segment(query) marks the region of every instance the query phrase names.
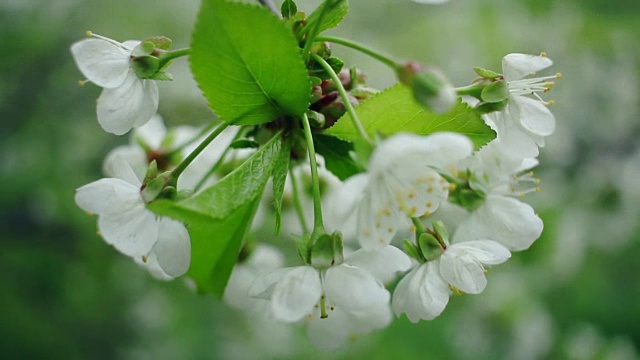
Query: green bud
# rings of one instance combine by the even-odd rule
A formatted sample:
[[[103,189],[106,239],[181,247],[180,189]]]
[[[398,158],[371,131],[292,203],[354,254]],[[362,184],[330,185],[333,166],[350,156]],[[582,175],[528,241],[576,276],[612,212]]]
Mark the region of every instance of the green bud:
[[[443,113],[449,110],[454,106],[457,99],[457,95],[453,86],[446,77],[439,69],[430,66],[426,67],[416,62],[409,62],[397,70],[397,74],[399,81],[411,88],[413,92],[415,100],[422,105],[436,113]]]
[[[309,109],[306,113],[310,123],[310,127],[318,129],[324,128],[326,121],[324,115],[318,112],[310,110]]]
[[[311,47],[310,52],[317,55],[325,59],[329,59],[331,56],[331,48],[330,43],[326,42],[314,42]]]
[[[324,234],[318,237],[312,247],[311,254],[311,265],[316,268],[321,269],[328,268],[332,266],[341,264],[343,261],[343,246],[341,233],[335,231],[332,235]]]
[[[427,261],[431,261],[438,258],[444,251],[443,247],[441,245],[436,238],[436,237],[431,234],[427,233],[422,233],[418,240],[418,246],[421,252],[423,258]]]
[[[502,75],[493,71],[489,70],[479,67],[474,67],[474,70],[480,77],[488,79],[495,79],[499,77],[502,77]]]
[[[484,102],[491,103],[496,103],[504,101],[508,98],[509,94],[508,86],[504,80],[499,80],[501,81],[496,81],[489,84],[482,90],[481,94],[481,98]]]

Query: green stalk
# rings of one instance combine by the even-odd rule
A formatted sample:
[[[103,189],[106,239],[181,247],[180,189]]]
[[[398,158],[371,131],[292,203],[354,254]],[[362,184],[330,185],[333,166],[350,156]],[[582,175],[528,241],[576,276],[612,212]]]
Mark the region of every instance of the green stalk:
[[[311,239],[315,239],[317,236],[326,232],[324,228],[321,205],[321,201],[319,179],[317,169],[316,155],[310,126],[308,118],[306,114],[303,114],[302,119],[303,127],[308,150],[311,170],[313,192],[314,214],[314,227],[312,233]]]
[[[206,138],[200,143],[196,149],[192,152],[172,171],[170,176],[169,185],[176,186],[178,178],[181,174],[186,168],[217,136],[229,126],[229,124],[223,122]]]
[[[324,5],[321,12],[313,26],[307,34],[307,36],[302,52],[304,58],[305,64],[308,62],[310,54],[310,50],[313,44],[316,40],[319,33],[321,24],[324,17],[327,12],[333,4],[329,4],[333,0],[325,0]]]
[[[289,171],[290,175],[293,193],[294,208],[299,218],[304,234],[309,234],[309,229],[305,218],[304,213],[300,199],[300,194],[298,186],[297,180],[292,170]]]
[[[159,61],[159,69],[163,69],[164,66],[169,62],[177,58],[189,55],[190,51],[190,48],[185,48],[187,49],[182,49],[171,51],[161,53],[158,57]]]
[[[354,126],[358,132],[361,138],[371,145],[373,145],[373,142],[362,125],[356,112],[354,108],[349,100],[348,94],[341,82],[338,76],[328,63],[318,55],[312,54],[312,58],[321,65],[330,76],[334,82],[337,88],[347,110],[349,114]]]
[[[377,60],[390,67],[393,71],[397,72],[403,66],[397,62],[389,57],[383,55],[378,52],[367,47],[363,45],[353,41],[341,38],[329,36],[318,36],[314,41],[324,41],[341,45],[361,52]]]

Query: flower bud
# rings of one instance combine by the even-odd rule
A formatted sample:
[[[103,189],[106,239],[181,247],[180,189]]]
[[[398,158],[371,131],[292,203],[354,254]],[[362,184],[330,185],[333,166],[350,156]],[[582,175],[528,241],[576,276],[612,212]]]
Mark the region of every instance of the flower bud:
[[[437,68],[430,66],[424,66],[415,62],[408,62],[402,68],[398,69],[397,76],[400,81],[412,89],[415,98],[417,102],[436,113],[443,113],[454,107],[457,97],[457,95],[454,88],[445,75]]]

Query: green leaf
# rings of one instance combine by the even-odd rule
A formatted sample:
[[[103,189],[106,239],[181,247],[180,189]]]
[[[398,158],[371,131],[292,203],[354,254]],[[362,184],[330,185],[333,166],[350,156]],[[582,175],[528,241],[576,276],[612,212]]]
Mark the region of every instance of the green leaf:
[[[150,208],[158,213],[169,216],[186,223],[191,238],[191,263],[187,275],[194,280],[200,293],[211,293],[221,298],[238,255],[245,235],[250,226],[260,198],[256,198],[230,212],[224,219],[214,219],[203,216],[196,216],[184,211],[175,203],[165,201],[152,203]]]
[[[331,6],[324,15],[321,20],[319,32],[335,27],[342,21],[348,12],[349,8],[347,0],[326,0],[310,14],[307,20],[307,28],[309,29],[313,28],[314,24],[319,19],[324,7]]]
[[[278,159],[281,147],[280,135],[276,135],[241,165],[211,187],[194,196],[175,203],[173,207],[181,210],[186,215],[197,217],[206,217],[216,219],[224,218],[234,210],[259,196],[271,173]],[[155,211],[154,205],[164,201],[160,200],[148,205],[151,209]]]
[[[172,217],[185,223],[191,236],[192,250],[191,265],[187,274],[195,280],[200,292],[211,293],[221,297],[241,247],[243,239],[255,213],[265,185],[282,153],[281,149],[287,146],[282,146],[279,133],[239,167],[217,183],[196,196],[177,202],[166,200],[155,201],[147,205],[149,209],[160,215]]]
[[[297,40],[284,23],[265,8],[241,3],[235,3],[218,0],[204,0],[199,13],[191,45],[190,62],[194,76],[210,105],[223,121],[235,124],[258,124],[271,121],[283,115],[301,116],[308,108],[311,89],[309,76],[300,55]]]
[[[311,76],[319,78],[323,80],[327,80],[331,78],[330,74],[319,64],[316,61],[312,61],[309,70]],[[330,66],[334,73],[339,73],[343,69],[344,63],[341,59],[333,57],[326,59],[326,61]]]
[[[290,18],[294,16],[298,12],[296,3],[292,0],[286,0],[282,3],[281,8],[281,13],[284,19],[285,18]]]
[[[351,156],[351,152],[353,151],[353,144],[335,137],[320,133],[316,133],[313,137],[315,150],[324,157],[326,168],[343,181],[352,176],[362,171],[358,165]]]
[[[456,132],[468,136],[478,148],[495,138],[495,132],[488,126],[484,122],[476,111],[466,104],[460,101],[449,111],[443,114],[436,114],[424,108],[415,101],[410,90],[403,85],[399,84],[384,91],[365,101],[355,109],[367,133],[373,137],[377,133],[389,135],[401,132],[408,132],[423,135],[444,131]],[[360,138],[347,113],[333,126],[326,133],[347,141],[353,141]]]
[[[282,202],[286,180],[289,169],[290,161],[291,143],[290,139],[284,141],[283,145],[273,171],[273,181],[272,179],[273,188],[274,208],[276,217],[275,232],[276,236],[279,233],[281,224],[281,216]]]

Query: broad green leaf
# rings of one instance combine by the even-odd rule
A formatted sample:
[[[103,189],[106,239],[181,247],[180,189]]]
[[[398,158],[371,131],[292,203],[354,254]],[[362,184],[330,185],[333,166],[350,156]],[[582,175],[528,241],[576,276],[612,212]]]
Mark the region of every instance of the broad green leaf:
[[[281,143],[280,135],[276,135],[241,165],[211,187],[194,196],[175,203],[173,207],[180,210],[185,214],[196,217],[206,217],[214,219],[224,218],[237,208],[251,201],[260,195],[280,155]],[[154,204],[166,202],[170,200],[160,200],[150,204],[150,209],[155,210]]]
[[[275,230],[276,235],[279,233],[281,224],[281,216],[282,202],[286,180],[290,164],[291,141],[289,139],[284,141],[280,153],[273,170],[273,178],[272,183],[274,207],[276,219]]]
[[[326,168],[343,181],[352,176],[362,171],[357,164],[351,157],[350,152],[353,151],[353,144],[335,137],[324,134],[317,133],[313,136],[315,151],[324,157]]]
[[[160,213],[177,219],[186,223],[191,239],[191,263],[187,275],[194,280],[200,293],[211,293],[221,298],[236,260],[246,233],[250,226],[260,198],[256,198],[237,208],[221,219],[214,219],[202,216],[194,216],[175,205],[178,203],[164,202],[153,205],[152,209]]]
[[[185,223],[190,233],[192,248],[191,265],[187,274],[195,280],[200,292],[213,293],[219,297],[223,294],[228,278],[234,265],[244,237],[255,213],[265,185],[279,159],[283,154],[280,135],[278,134],[235,170],[211,187],[191,198],[176,202],[160,200],[149,203],[148,208],[160,215],[172,217]]]
[[[310,14],[307,20],[307,26],[311,28],[316,25],[314,23],[319,19],[324,7],[331,6],[324,15],[321,20],[319,32],[335,27],[342,21],[348,12],[349,8],[347,0],[327,0],[317,7],[315,11]]]
[[[444,131],[456,132],[468,136],[478,148],[495,138],[495,132],[488,126],[484,122],[475,110],[461,101],[449,112],[442,114],[436,114],[424,108],[415,101],[410,89],[403,85],[399,84],[384,91],[365,101],[355,109],[367,133],[372,136],[378,133],[389,135],[400,132],[408,132],[423,135]],[[327,133],[344,140],[353,141],[360,137],[357,133],[348,114],[344,114],[334,126],[327,130]]]
[[[300,55],[297,40],[283,22],[263,7],[220,0],[204,0],[199,13],[191,45],[190,62],[194,76],[210,105],[223,121],[235,124],[258,124],[271,121],[283,115],[301,116],[308,108],[311,89],[309,76]]]

